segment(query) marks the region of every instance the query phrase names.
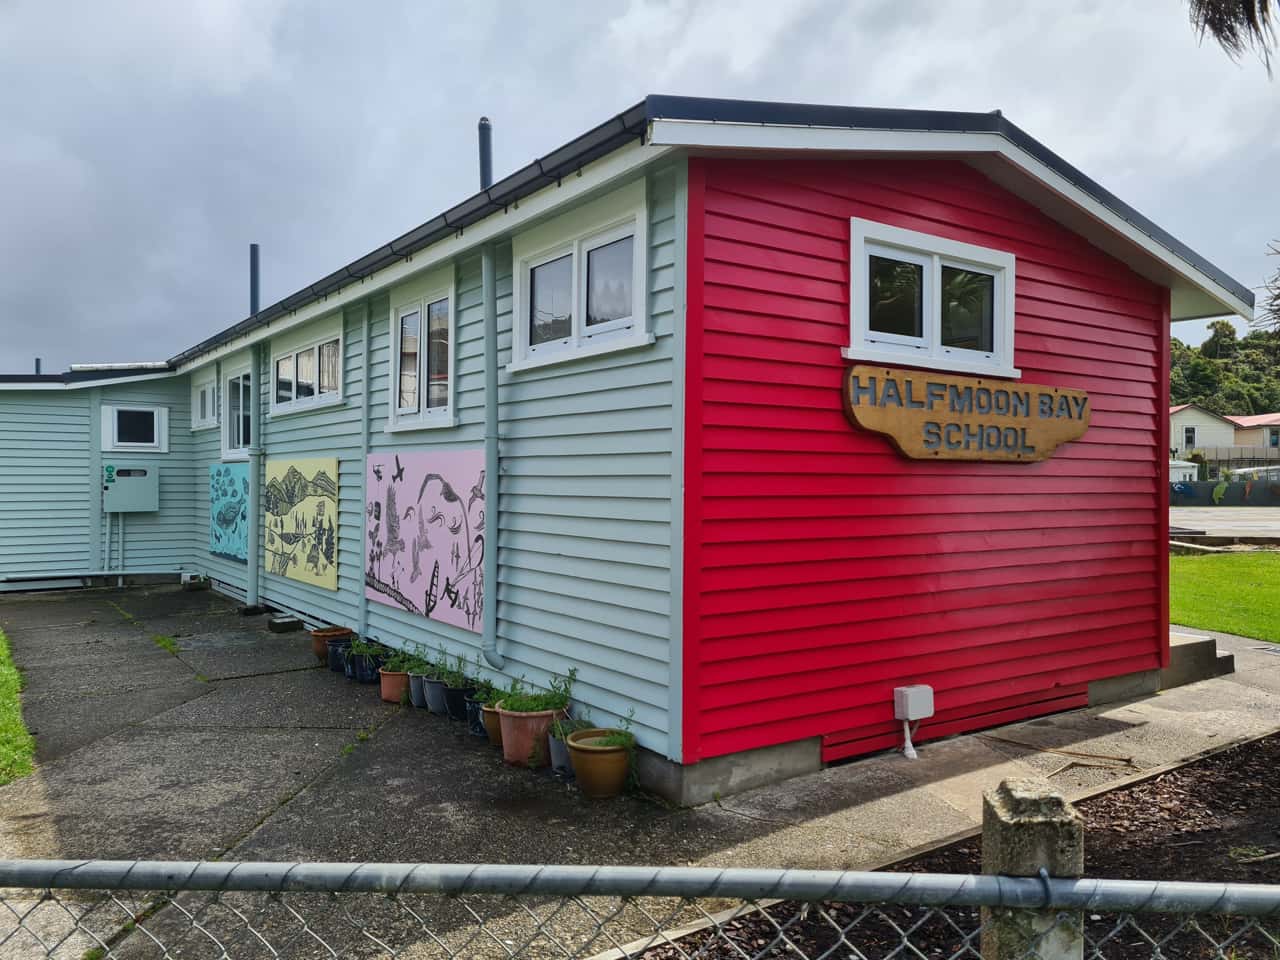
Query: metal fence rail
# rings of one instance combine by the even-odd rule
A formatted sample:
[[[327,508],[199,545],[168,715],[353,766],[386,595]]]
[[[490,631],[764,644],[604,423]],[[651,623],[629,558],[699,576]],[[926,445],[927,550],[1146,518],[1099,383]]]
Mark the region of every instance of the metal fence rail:
[[[1091,957],[1280,958],[1280,886],[827,871],[634,867],[99,861],[0,861],[0,958],[96,958],[500,957],[794,958]],[[997,927],[1013,917],[1033,931],[1012,953],[997,935]],[[1075,942],[1076,952],[1062,953],[1063,944]]]

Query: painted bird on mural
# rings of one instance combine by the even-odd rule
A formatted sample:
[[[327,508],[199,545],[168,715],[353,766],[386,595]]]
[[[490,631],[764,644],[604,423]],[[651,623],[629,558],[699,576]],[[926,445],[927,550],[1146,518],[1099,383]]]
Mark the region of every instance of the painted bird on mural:
[[[470,495],[467,506],[468,512],[477,500],[484,501],[484,492],[485,470],[482,469],[476,484],[470,489]]]
[[[396,468],[392,475],[393,482],[399,482],[403,480],[404,476],[404,468],[401,464],[399,455],[395,455],[395,462]]]
[[[383,479],[383,467],[379,464],[375,464],[372,468],[376,478],[380,483]]]

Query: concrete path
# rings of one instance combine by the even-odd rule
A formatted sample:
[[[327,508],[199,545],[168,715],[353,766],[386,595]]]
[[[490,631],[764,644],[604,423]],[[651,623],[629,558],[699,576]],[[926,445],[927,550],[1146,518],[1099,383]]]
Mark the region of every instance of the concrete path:
[[[1280,537],[1280,507],[1170,507],[1170,522],[1172,526],[1201,531],[1212,537]]]
[[[671,810],[635,796],[594,805],[548,775],[506,768],[494,750],[438,716],[379,703],[376,692],[314,666],[305,635],[270,635],[261,618],[242,619],[228,602],[210,594],[134,589],[9,597],[0,601],[0,621],[29,680],[23,709],[38,739],[37,773],[0,789],[0,857],[98,857],[685,864],[865,868],[886,863],[915,848],[979,826],[981,793],[1010,775],[1044,775],[1073,797],[1231,742],[1280,729],[1280,655],[1263,652],[1264,643],[1224,637],[1218,643],[1236,655],[1237,674],[1184,687],[1142,701],[1081,710],[921,746],[918,762],[885,753],[690,810]],[[152,642],[157,635],[175,638],[176,657]]]

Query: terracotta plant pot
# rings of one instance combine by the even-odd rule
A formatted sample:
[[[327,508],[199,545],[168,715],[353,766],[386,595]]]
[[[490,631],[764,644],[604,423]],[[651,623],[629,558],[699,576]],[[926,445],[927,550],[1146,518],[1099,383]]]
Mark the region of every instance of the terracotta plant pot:
[[[382,701],[399,704],[407,701],[409,696],[409,676],[407,672],[394,672],[379,668],[380,686],[380,693]]]
[[[328,641],[350,641],[354,635],[353,631],[344,627],[330,626],[315,629],[310,632],[313,652],[319,662],[323,664],[328,663]]]
[[[491,745],[501,748],[503,744],[500,719],[497,709],[483,704],[481,710],[481,717],[485,731]]]
[[[556,718],[564,715],[564,710],[551,710],[528,712],[514,712],[503,709],[499,704],[498,711],[500,720],[504,760],[511,765],[538,768],[549,765],[549,728]]]
[[[583,794],[588,797],[602,799],[619,795],[625,786],[630,763],[630,756],[627,746],[603,746],[597,741],[620,731],[600,728],[592,728],[573,732],[569,735],[566,742],[568,747],[576,781]]]

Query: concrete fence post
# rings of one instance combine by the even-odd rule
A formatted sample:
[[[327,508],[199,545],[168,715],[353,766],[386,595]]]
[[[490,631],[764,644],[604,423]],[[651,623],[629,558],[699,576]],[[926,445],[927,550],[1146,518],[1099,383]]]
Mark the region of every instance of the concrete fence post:
[[[1040,877],[1042,867],[1050,877],[1081,877],[1084,865],[1084,821],[1076,809],[1046,783],[1035,779],[1006,779],[997,789],[984,793],[982,851],[984,874],[1024,877]],[[1083,956],[1082,914],[1053,910],[982,909],[982,957],[986,960],[1012,960],[1031,957],[1043,960],[1080,960]]]

